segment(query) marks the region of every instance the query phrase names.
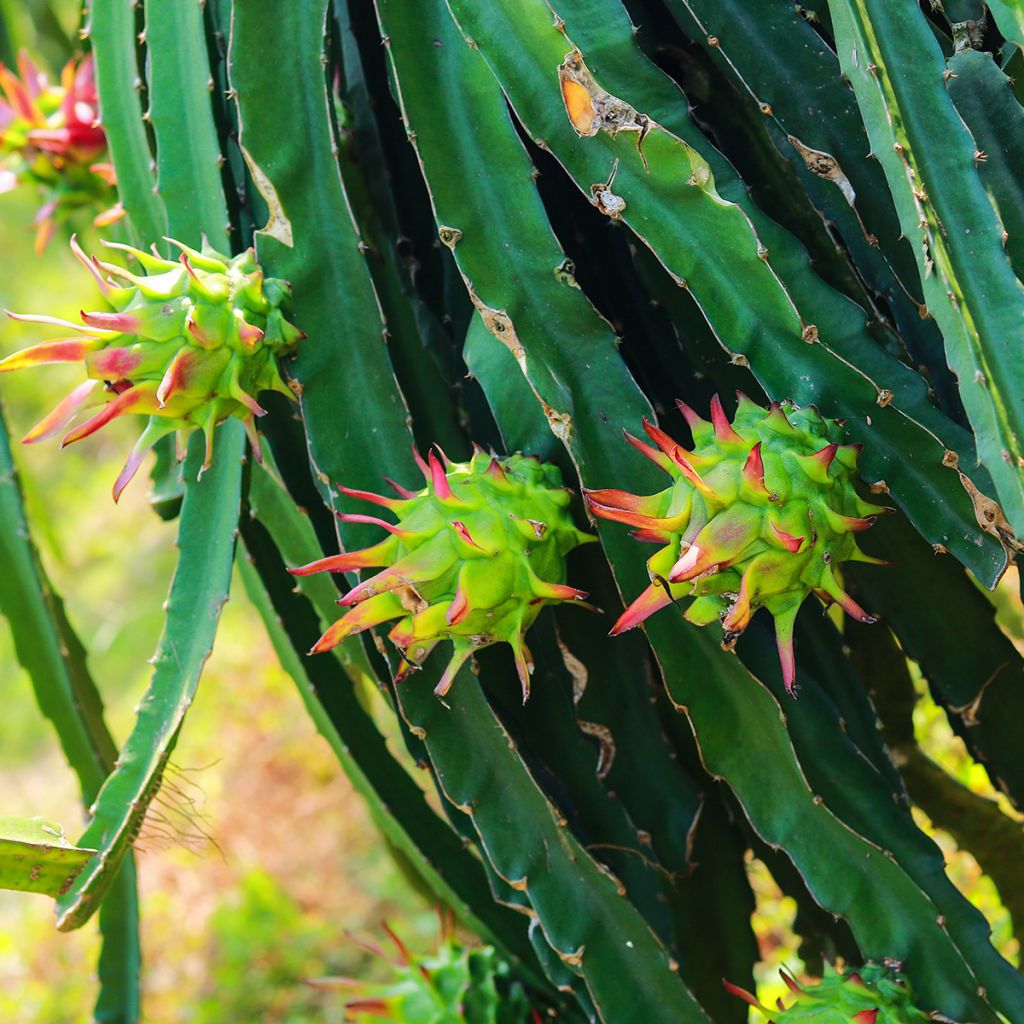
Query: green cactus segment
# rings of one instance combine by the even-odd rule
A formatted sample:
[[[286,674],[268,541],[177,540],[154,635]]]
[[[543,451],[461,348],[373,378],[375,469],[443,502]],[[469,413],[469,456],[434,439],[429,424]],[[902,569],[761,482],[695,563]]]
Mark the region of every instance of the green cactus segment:
[[[793,633],[798,608],[812,591],[860,621],[874,621],[841,587],[836,571],[847,560],[871,561],[857,546],[855,534],[868,528],[885,508],[861,501],[853,486],[859,447],[840,444],[842,428],[814,410],[776,403],[767,411],[741,394],[738,411],[731,425],[717,396],[712,400],[710,423],[680,402],[695,438],[690,452],[646,420],[643,425],[654,445],[627,435],[629,442],[673,478],[672,486],[656,495],[640,496],[613,489],[587,491],[587,501],[595,515],[634,526],[637,539],[665,545],[647,561],[651,583],[613,626],[613,635],[635,627],[655,612],[686,596],[695,598],[686,611],[687,619],[698,626],[721,621],[728,643],[745,630],[753,613],[763,606],[773,615],[786,690],[794,697],[796,673]]]
[[[0,817],[0,889],[37,893],[57,898],[68,889],[96,850],[74,847],[68,841],[60,826],[40,818],[27,819]]]
[[[774,1009],[763,1007],[750,992],[724,981],[728,990],[757,1009],[774,1024],[925,1024],[933,1018],[915,1005],[913,992],[907,980],[901,973],[902,965],[888,960],[882,963],[869,962],[860,967],[849,967],[840,973],[826,963],[824,977],[813,985],[801,985],[783,970],[782,976],[794,999],[787,1007],[781,1003]]]
[[[851,436],[867,447],[862,469],[869,480],[883,480],[923,533],[961,558],[987,585],[997,579],[1007,560],[997,540],[980,533],[972,504],[957,476],[942,464],[947,450],[972,452],[970,437],[930,405],[922,379],[865,335],[863,312],[815,277],[799,244],[762,216],[756,217],[735,193],[743,185],[726,175],[729,192],[719,187],[720,157],[699,137],[693,146],[600,87],[636,86],[639,50],[620,4],[603,4],[601,16],[570,18],[564,3],[554,24],[547,4],[501,2],[482,7],[453,0],[452,6],[462,28],[486,58],[530,135],[553,151],[588,197],[629,226],[655,253],[680,285],[688,288],[727,349],[745,359],[771,396],[818,406],[830,416],[845,419]],[[614,27],[626,72],[598,85],[573,42],[606,40]],[[564,88],[585,113],[591,88],[613,121],[590,123],[595,131],[578,138],[559,91],[549,88],[552,70],[560,68]],[[602,51],[599,66],[604,72],[615,66],[615,55]],[[632,130],[612,123],[619,115],[634,122]],[[514,50],[503,44],[512,32],[522,44]],[[745,287],[724,289],[721,282],[740,279]],[[645,125],[642,146],[637,146],[640,125]],[[641,77],[646,98],[649,79]]]
[[[236,257],[226,257],[205,246],[201,252],[174,241],[181,253],[179,261],[166,260],[127,246],[117,246],[130,254],[146,273],[139,275],[87,256],[72,239],[72,250],[103,290],[112,312],[82,312],[82,328],[43,316],[11,316],[39,324],[59,324],[83,332],[77,336],[36,345],[0,361],[0,372],[53,363],[82,361],[89,380],[76,388],[24,438],[29,444],[54,435],[86,409],[100,409],[64,435],[62,446],[89,436],[120,415],[148,415],[149,420],[113,488],[115,502],[137,472],[148,450],[160,439],[177,431],[202,430],[207,440],[203,471],[212,463],[215,425],[230,417],[240,418],[249,433],[255,455],[260,452],[253,419],[265,413],[255,397],[272,389],[291,396],[278,370],[278,359],[292,350],[302,333],[285,319],[281,308],[291,294],[287,282],[264,277],[251,249]]]
[[[118,195],[142,248],[159,243],[167,233],[167,215],[162,200],[154,191],[155,179],[151,169],[152,158],[136,85],[138,74],[138,60],[136,48],[136,25],[134,5],[123,0],[94,0],[89,6],[87,33],[96,61],[96,82],[101,120],[107,137],[111,159],[116,170]]]
[[[209,472],[197,479],[204,449],[194,436],[186,466],[186,488],[178,534],[179,560],[166,607],[165,626],[154,661],[154,672],[117,765],[100,792],[93,809],[93,817],[80,842],[96,846],[98,852],[70,890],[58,902],[58,926],[62,931],[79,927],[93,914],[108,892],[160,786],[162,774],[196,690],[201,671],[211,651],[221,609],[229,591],[241,494],[241,460],[245,439],[241,425],[230,421],[219,428],[220,456]]]
[[[1011,81],[989,54],[966,48],[949,59],[947,89],[959,114],[969,129],[979,152],[985,155],[978,161],[978,173],[997,211],[1006,235],[1004,244],[1008,258],[1019,276],[1024,274],[1024,194],[1014,175],[1024,163],[1024,111],[1014,95]]]
[[[415,955],[394,932],[388,929],[388,935],[397,950],[397,961],[393,962],[388,980],[367,984],[341,979],[354,992],[345,1000],[346,1019],[361,1024],[384,1020],[399,1024],[533,1024],[540,1019],[532,1010],[524,989],[514,978],[509,967],[491,947],[466,947],[450,936],[445,936],[434,954],[423,956]],[[367,946],[385,956],[377,946]]]
[[[158,0],[145,0],[144,8],[150,94],[149,118],[156,139],[157,192],[166,206],[169,233],[197,246],[205,236],[217,249],[229,250],[229,220],[220,170],[224,159],[218,140],[210,94],[209,61],[202,4],[189,2],[166,4]]]
[[[113,168],[105,161],[106,139],[98,120],[98,103],[91,56],[79,63],[69,62],[62,71],[60,85],[52,85],[24,51],[18,57],[20,78],[0,64],[0,194],[24,183],[40,189],[45,200],[36,217],[36,250],[42,252],[58,226],[82,209],[96,211],[95,223],[100,226],[116,222],[125,212],[115,201]],[[108,211],[98,212],[100,206],[114,204]]]
[[[386,567],[348,592],[339,602],[351,609],[329,628],[310,653],[329,650],[348,636],[397,618],[389,636],[404,657],[399,680],[421,665],[440,640],[452,640],[455,653],[434,692],[444,697],[462,664],[478,649],[503,641],[512,647],[525,701],[529,695],[533,663],[523,638],[545,604],[586,599],[587,594],[566,585],[565,557],[574,547],[596,539],[575,528],[569,510],[571,492],[561,487],[560,471],[534,457],[511,456],[500,459],[478,450],[468,463],[451,463],[446,469],[432,451],[425,462],[416,456],[428,486],[417,494],[403,490],[397,499],[341,488],[342,492],[387,508],[399,518],[396,524],[358,514],[340,513],[342,521],[371,522],[386,529],[391,536],[370,548],[330,557],[292,571],[297,574],[324,571],[341,572]]]
[[[829,0],[841,64],[854,89],[873,149],[886,173],[905,234],[914,241],[927,305],[942,330],[948,361],[958,379],[961,397],[977,437],[979,458],[990,473],[1007,519],[1016,532],[1024,535],[1024,377],[1017,344],[1024,315],[1024,289],[1012,270],[1003,247],[1003,229],[977,171],[978,149],[945,89],[945,60],[922,11],[913,6],[866,0]],[[904,59],[908,50],[917,54],[913,62]]]

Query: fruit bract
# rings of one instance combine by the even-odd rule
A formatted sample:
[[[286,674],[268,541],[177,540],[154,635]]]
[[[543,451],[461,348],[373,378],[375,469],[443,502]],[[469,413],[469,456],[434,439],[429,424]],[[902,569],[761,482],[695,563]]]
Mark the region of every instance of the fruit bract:
[[[291,294],[287,281],[264,277],[251,249],[231,258],[204,246],[202,252],[168,239],[182,253],[176,262],[126,246],[106,243],[135,257],[146,274],[134,275],[121,267],[86,255],[72,238],[72,250],[101,287],[113,311],[80,313],[84,327],[47,316],[7,314],[14,319],[69,328],[80,334],[29,347],[0,362],[0,372],[43,364],[82,361],[89,379],[75,389],[23,439],[29,444],[57,433],[83,411],[100,406],[99,411],[64,435],[62,446],[87,437],[118,416],[136,413],[150,418],[114,486],[115,501],[137,471],[146,453],[159,439],[175,431],[204,430],[207,439],[205,469],[212,459],[214,426],[231,415],[244,422],[257,458],[261,455],[253,419],[265,413],[256,398],[261,391],[273,390],[292,396],[279,371],[277,359],[291,351],[303,333],[285,319],[282,307]],[[179,458],[184,450],[179,434]]]
[[[99,110],[91,54],[78,63],[72,60],[62,70],[59,86],[52,84],[23,51],[18,57],[19,77],[0,64],[0,153],[0,192],[6,192],[21,184],[34,184],[41,189],[46,199],[35,218],[37,251],[44,249],[58,224],[80,208],[110,207],[93,218],[97,226],[111,224],[125,214],[116,198],[113,166],[103,160],[108,142],[99,121]]]
[[[479,648],[506,641],[513,650],[525,700],[529,693],[532,663],[523,637],[545,604],[586,599],[586,594],[566,584],[566,555],[578,545],[597,539],[576,529],[569,510],[571,495],[563,486],[558,468],[531,456],[515,455],[499,458],[477,449],[469,462],[443,464],[432,451],[425,461],[413,452],[427,485],[417,493],[397,487],[398,499],[340,487],[341,493],[380,505],[396,514],[397,525],[367,515],[338,513],[343,521],[373,523],[388,531],[389,537],[370,548],[329,557],[291,571],[296,575],[385,567],[356,586],[338,602],[350,610],[329,628],[310,653],[328,650],[350,635],[391,620],[400,619],[388,635],[404,656],[398,679],[419,667],[440,640],[452,640],[455,652],[434,692],[445,695],[462,664]]]
[[[783,970],[782,978],[796,999],[787,1007],[779,1000],[777,1009],[771,1009],[760,1004],[751,993],[728,982],[723,982],[727,990],[761,1011],[774,1024],[924,1024],[933,1018],[914,1005],[912,991],[897,962],[887,961],[883,963],[869,962],[861,967],[837,971],[826,963],[824,977],[814,985],[802,986]]]
[[[711,423],[681,402],[677,403],[690,425],[694,444],[691,452],[646,420],[642,424],[654,447],[626,432],[626,439],[673,478],[670,488],[645,497],[611,489],[584,492],[594,514],[633,526],[636,539],[663,545],[647,562],[652,582],[616,622],[613,635],[634,627],[678,598],[695,597],[684,615],[699,626],[720,620],[730,643],[745,629],[757,608],[766,607],[773,615],[786,690],[795,696],[794,624],[800,604],[811,591],[862,622],[875,621],[843,590],[835,570],[845,560],[877,562],[859,550],[855,537],[887,509],[864,502],[855,492],[854,481],[859,445],[841,444],[842,430],[836,421],[823,418],[813,407],[799,408],[790,402],[773,403],[768,411],[741,394],[736,416],[730,424],[717,395],[711,402]]]

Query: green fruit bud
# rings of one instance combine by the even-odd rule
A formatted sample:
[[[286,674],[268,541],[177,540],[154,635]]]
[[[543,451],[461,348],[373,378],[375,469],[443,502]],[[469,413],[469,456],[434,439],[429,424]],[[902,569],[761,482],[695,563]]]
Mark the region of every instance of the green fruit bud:
[[[338,514],[343,521],[371,522],[387,530],[390,536],[370,549],[333,556],[291,571],[298,576],[321,571],[344,572],[373,567],[383,570],[354,587],[338,603],[351,609],[326,632],[311,653],[330,649],[350,635],[391,620],[399,619],[388,635],[404,655],[399,679],[421,665],[440,640],[452,640],[455,652],[435,691],[445,695],[462,664],[478,649],[501,641],[511,644],[525,700],[529,693],[532,664],[523,637],[545,604],[582,600],[588,595],[566,585],[566,554],[579,545],[596,539],[576,529],[569,511],[570,493],[562,487],[558,468],[519,454],[498,459],[478,449],[469,462],[442,465],[432,451],[426,462],[415,456],[426,479],[426,489],[416,493],[400,489],[398,499],[341,488],[342,493],[384,506],[398,517],[396,525],[364,515]]]
[[[257,459],[261,455],[253,418],[265,414],[256,399],[260,392],[273,390],[292,395],[279,372],[278,359],[292,350],[303,334],[285,319],[280,307],[290,295],[287,282],[264,278],[251,249],[235,257],[226,257],[205,246],[200,252],[169,239],[182,252],[178,261],[166,260],[127,246],[111,245],[132,255],[146,273],[140,276],[86,255],[72,238],[72,251],[98,282],[112,310],[80,313],[84,328],[43,316],[10,316],[20,320],[67,327],[81,332],[78,336],[33,346],[0,361],[0,372],[51,363],[82,361],[88,380],[73,391],[24,438],[29,444],[58,432],[86,409],[99,406],[99,411],[65,435],[63,445],[85,438],[121,414],[142,414],[150,418],[114,487],[115,501],[137,471],[147,451],[162,437],[176,431],[204,430],[208,442],[204,469],[211,463],[214,426],[231,415],[244,421]]]
[[[890,510],[863,502],[853,488],[859,445],[843,445],[840,424],[823,418],[814,408],[799,408],[791,403],[774,403],[767,411],[741,394],[737,414],[730,425],[717,395],[712,401],[710,423],[679,402],[694,437],[694,451],[688,451],[645,419],[643,426],[656,448],[628,434],[626,439],[673,478],[672,486],[656,495],[640,496],[616,490],[586,491],[593,514],[634,526],[636,538],[664,545],[647,562],[652,582],[615,624],[613,635],[635,627],[654,612],[681,598],[694,597],[685,617],[699,626],[720,620],[729,641],[743,632],[757,608],[766,607],[774,617],[785,686],[795,696],[794,623],[799,606],[811,591],[861,621],[875,621],[841,588],[836,568],[846,560],[877,562],[860,551],[854,536],[871,525],[876,515]]]

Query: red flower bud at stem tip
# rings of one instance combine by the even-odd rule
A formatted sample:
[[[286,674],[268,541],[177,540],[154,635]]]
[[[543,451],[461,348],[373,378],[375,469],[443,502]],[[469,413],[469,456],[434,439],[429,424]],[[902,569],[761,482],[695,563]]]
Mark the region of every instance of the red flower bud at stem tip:
[[[432,450],[428,455],[428,466],[430,474],[430,482],[437,497],[442,500],[452,499],[454,496],[449,485],[444,468],[438,460]]]
[[[720,397],[716,394],[711,398],[710,409],[715,435],[719,442],[730,443],[743,443],[743,439],[733,429],[723,409]]]

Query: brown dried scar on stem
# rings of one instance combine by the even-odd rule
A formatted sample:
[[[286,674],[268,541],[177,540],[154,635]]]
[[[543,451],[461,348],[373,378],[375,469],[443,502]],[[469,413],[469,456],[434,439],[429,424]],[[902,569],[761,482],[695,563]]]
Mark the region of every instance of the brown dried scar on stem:
[[[970,496],[979,527],[985,532],[995,537],[1001,545],[1006,556],[1008,564],[1024,549],[1016,537],[999,504],[981,492],[965,474],[957,469],[961,483]]]
[[[596,81],[584,62],[580,50],[572,49],[558,68],[558,75],[563,100],[568,118],[579,136],[591,137],[603,130],[613,136],[623,131],[638,132],[637,149],[646,171],[649,167],[641,146],[653,123],[650,118],[627,103],[604,90]]]

